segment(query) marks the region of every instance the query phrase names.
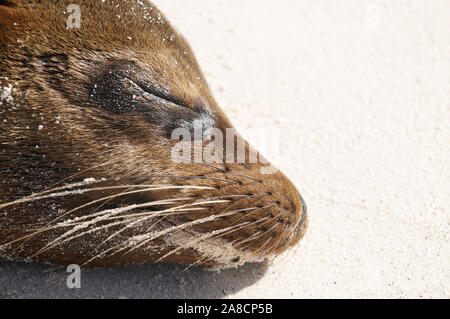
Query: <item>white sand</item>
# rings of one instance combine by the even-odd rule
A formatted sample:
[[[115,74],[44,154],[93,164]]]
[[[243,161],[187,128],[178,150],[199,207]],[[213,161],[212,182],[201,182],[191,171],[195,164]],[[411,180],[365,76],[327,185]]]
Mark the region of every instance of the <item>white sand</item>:
[[[260,126],[275,127],[282,132],[280,167],[296,184],[306,199],[310,216],[310,230],[296,251],[291,251],[271,266],[259,281],[228,296],[233,298],[260,297],[280,298],[329,297],[450,297],[449,199],[450,189],[450,2],[446,0],[363,1],[359,0],[334,1],[264,0],[156,0],[154,1],[190,42],[207,77],[218,102],[241,131]]]
[[[302,243],[267,268],[251,265],[216,273],[193,268],[183,273],[184,266],[162,264],[100,269],[83,269],[81,290],[69,290],[61,280],[65,273],[50,266],[0,261],[0,298],[218,298],[399,297],[450,297],[450,214],[450,2],[446,0],[376,0],[307,1],[295,0],[154,0],[191,43],[204,70],[218,101],[240,131],[263,127],[279,131],[283,138],[279,166],[296,184],[306,199],[310,216],[310,229]],[[0,89],[1,98],[7,99],[11,92]],[[269,152],[267,156],[273,160],[276,154]]]

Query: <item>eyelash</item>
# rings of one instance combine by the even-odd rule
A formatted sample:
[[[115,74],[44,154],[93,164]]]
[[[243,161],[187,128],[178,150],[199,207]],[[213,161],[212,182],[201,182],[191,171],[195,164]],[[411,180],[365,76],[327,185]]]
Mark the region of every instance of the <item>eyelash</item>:
[[[175,98],[169,94],[166,94],[161,91],[163,90],[155,90],[150,88],[150,87],[134,81],[130,79],[127,79],[131,82],[145,94],[146,93],[158,99],[164,104],[170,103],[176,106],[183,107],[188,107],[180,100]]]

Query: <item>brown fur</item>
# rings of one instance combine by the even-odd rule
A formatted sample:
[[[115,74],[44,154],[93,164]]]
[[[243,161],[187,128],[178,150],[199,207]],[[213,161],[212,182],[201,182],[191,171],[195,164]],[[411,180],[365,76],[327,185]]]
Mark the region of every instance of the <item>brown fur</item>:
[[[105,84],[109,68],[116,64],[133,63],[132,70],[143,70],[143,81],[151,86],[168,88],[170,99],[186,108],[186,112],[209,110],[214,114],[215,126],[223,130],[233,126],[214,100],[189,45],[170,25],[162,14],[151,3],[143,7],[135,1],[108,0],[104,2],[91,0],[80,1],[82,24],[80,29],[66,29],[67,16],[62,13],[72,1],[59,1],[0,0],[0,89],[11,89],[10,97],[2,99],[0,107],[0,255],[17,260],[29,260],[59,264],[77,263],[93,266],[105,266],[160,261],[199,265],[227,267],[278,255],[299,241],[307,227],[306,209],[295,187],[281,172],[269,175],[260,174],[260,164],[218,164],[214,167],[197,163],[175,163],[169,159],[174,142],[162,133],[161,123],[165,118],[154,114],[167,111],[160,102],[137,104],[145,109],[120,112],[109,109],[115,100],[109,95],[110,87]],[[41,251],[41,249],[71,229],[72,225],[43,229],[77,217],[89,218],[100,211],[172,198],[191,198],[181,204],[190,204],[207,199],[237,194],[242,197],[228,197],[226,202],[214,203],[199,210],[143,220],[131,227],[123,229],[139,218],[137,214],[152,211],[156,212],[179,204],[161,205],[128,211],[122,215],[133,214],[137,216],[95,222],[78,231],[93,231]],[[27,196],[87,179],[93,177],[97,181],[72,189],[104,188],[100,190],[7,205]],[[134,191],[139,184],[191,186],[204,186],[212,189],[176,189],[156,190],[117,196],[124,191]],[[240,212],[197,224],[191,222],[235,210]],[[139,247],[141,237],[157,230],[162,233]],[[217,234],[213,232],[247,221],[247,226]],[[112,197],[68,213],[78,207],[108,196]],[[124,221],[123,225],[99,228],[116,221]],[[118,189],[105,189],[105,187],[134,185]],[[189,226],[164,233],[177,225]],[[96,95],[97,84],[105,90]],[[129,243],[128,249],[120,250],[123,243]],[[124,231],[103,242],[121,229]],[[129,242],[133,236],[137,243]],[[212,237],[200,238],[209,233]]]

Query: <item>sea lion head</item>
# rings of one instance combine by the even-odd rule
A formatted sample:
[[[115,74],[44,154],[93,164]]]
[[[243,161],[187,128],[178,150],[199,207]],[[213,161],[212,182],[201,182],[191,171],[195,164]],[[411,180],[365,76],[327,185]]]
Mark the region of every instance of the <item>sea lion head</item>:
[[[189,45],[155,6],[146,1],[94,0],[78,1],[75,7],[68,1],[0,0],[0,185],[0,254],[10,258],[62,264],[74,263],[91,266],[118,265],[162,261],[222,268],[274,257],[296,244],[304,234],[307,226],[306,206],[294,185],[279,170],[267,174],[263,172],[268,165],[239,134],[226,135],[234,127],[214,99]],[[261,160],[251,162],[252,154]],[[213,161],[204,160],[209,153]]]

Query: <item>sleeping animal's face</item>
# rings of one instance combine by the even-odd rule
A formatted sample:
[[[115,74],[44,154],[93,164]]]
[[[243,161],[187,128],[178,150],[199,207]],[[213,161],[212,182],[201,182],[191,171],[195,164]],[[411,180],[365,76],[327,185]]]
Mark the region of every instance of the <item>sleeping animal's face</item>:
[[[8,98],[2,98],[0,109],[0,144],[0,214],[0,252],[7,257],[63,264],[74,263],[100,266],[162,261],[220,267],[228,267],[273,257],[296,244],[304,234],[307,226],[306,207],[297,190],[281,172],[263,173],[267,163],[252,159],[256,153],[237,133],[230,136],[233,126],[214,100],[189,45],[154,6],[140,1],[79,1],[81,20],[79,28],[67,28],[69,1],[17,1],[0,1],[0,72],[0,87],[8,88]]]

